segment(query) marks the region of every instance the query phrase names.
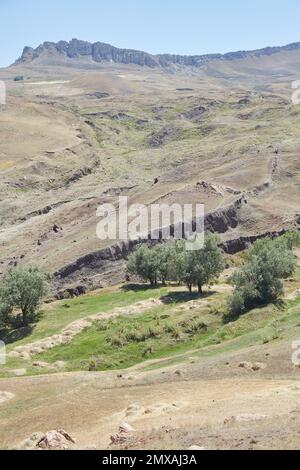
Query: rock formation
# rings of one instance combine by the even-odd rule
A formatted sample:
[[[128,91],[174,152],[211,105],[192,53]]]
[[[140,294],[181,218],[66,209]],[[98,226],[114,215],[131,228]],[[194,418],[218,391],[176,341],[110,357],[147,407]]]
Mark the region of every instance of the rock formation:
[[[70,42],[65,41],[53,42],[44,42],[35,49],[31,47],[25,47],[21,56],[14,65],[31,62],[38,58],[44,54],[49,54],[53,57],[74,59],[87,57],[98,63],[105,62],[128,64],[133,64],[141,66],[165,68],[173,65],[199,67],[210,61],[219,60],[232,60],[272,55],[284,51],[292,51],[300,48],[300,43],[295,43],[280,47],[269,47],[262,49],[251,51],[241,51],[224,54],[214,54],[189,56],[168,54],[153,55],[146,52],[135,50],[117,48],[111,45],[101,42],[91,43],[73,38]]]

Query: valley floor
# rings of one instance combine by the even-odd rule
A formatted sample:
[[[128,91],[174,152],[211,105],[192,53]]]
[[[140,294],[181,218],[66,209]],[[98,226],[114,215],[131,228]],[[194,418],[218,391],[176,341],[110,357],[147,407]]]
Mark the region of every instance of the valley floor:
[[[111,446],[110,436],[117,433],[121,422],[127,421],[135,430],[127,435],[124,441],[114,444],[112,448],[121,449],[187,449],[193,445],[213,449],[257,449],[272,448],[277,449],[300,448],[299,426],[300,422],[300,372],[289,367],[281,372],[275,373],[279,357],[287,360],[290,353],[287,347],[280,349],[267,347],[257,353],[257,348],[251,348],[224,358],[202,361],[190,361],[180,366],[151,371],[128,370],[121,376],[115,372],[95,373],[73,373],[48,376],[2,379],[1,386],[15,397],[1,405],[1,424],[0,439],[2,448],[11,448],[18,445],[22,448],[28,448],[30,441],[22,442],[33,433],[62,428],[67,430],[75,440],[78,448],[85,449],[89,448],[106,449]],[[239,367],[241,359],[255,359],[266,360],[268,366],[265,371],[251,372]]]
[[[173,286],[151,290],[140,287],[136,291],[112,288],[72,300],[59,302],[45,307],[43,316],[35,328],[20,340],[10,336],[7,365],[1,367],[0,392],[0,449],[29,449],[35,446],[37,433],[44,433],[52,429],[64,429],[75,439],[77,449],[189,449],[192,445],[211,449],[300,449],[300,370],[292,363],[293,342],[300,339],[299,268],[295,277],[286,282],[286,297],[281,304],[253,310],[236,321],[227,325],[222,323],[222,306],[231,287],[226,283],[227,272],[207,296],[190,298]],[[62,344],[50,344],[49,338],[60,338],[61,331],[67,331],[69,338]],[[119,434],[119,427],[124,421],[134,428],[131,432]],[[110,339],[119,338],[129,338],[122,345]],[[151,347],[147,356],[143,352],[150,343]],[[151,335],[143,336],[148,329],[152,331]],[[38,351],[42,343],[45,351]],[[75,324],[79,330],[69,328]]]

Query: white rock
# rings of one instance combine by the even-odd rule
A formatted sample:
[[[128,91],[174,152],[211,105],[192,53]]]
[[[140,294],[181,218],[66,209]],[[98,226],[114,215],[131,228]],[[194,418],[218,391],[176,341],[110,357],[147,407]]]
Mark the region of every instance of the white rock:
[[[134,432],[134,428],[129,424],[125,422],[122,422],[119,427],[119,432],[122,433],[127,433]]]

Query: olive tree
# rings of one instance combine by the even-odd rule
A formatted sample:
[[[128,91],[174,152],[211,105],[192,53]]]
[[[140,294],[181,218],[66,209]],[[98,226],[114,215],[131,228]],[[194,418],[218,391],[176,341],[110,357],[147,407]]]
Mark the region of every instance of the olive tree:
[[[33,320],[39,305],[41,301],[48,292],[48,277],[36,268],[28,268],[13,268],[8,271],[2,280],[0,286],[0,312],[1,322],[5,324],[12,322],[16,315],[20,315],[23,327]]]
[[[142,244],[129,256],[128,260],[127,269],[129,273],[133,274],[138,276],[144,280],[150,282],[151,286],[156,286],[158,281],[159,271],[159,261],[156,249],[150,249],[146,244]]]
[[[218,245],[218,238],[212,235],[206,235],[203,249],[192,251],[186,251],[184,242],[180,245],[181,249],[181,253],[178,257],[178,262],[177,266],[179,279],[186,284],[190,292],[192,292],[192,286],[197,286],[199,293],[202,293],[204,285],[208,285],[218,278],[224,268],[224,261],[222,252]]]
[[[291,276],[295,270],[296,266],[296,259],[291,248],[290,239],[284,238],[280,238],[273,240],[268,238],[258,241],[249,249],[246,255],[247,263],[233,275],[231,281],[235,288],[233,294],[228,301],[229,311],[233,316],[238,316],[251,308],[255,306],[274,301],[280,297],[283,293],[283,280]]]

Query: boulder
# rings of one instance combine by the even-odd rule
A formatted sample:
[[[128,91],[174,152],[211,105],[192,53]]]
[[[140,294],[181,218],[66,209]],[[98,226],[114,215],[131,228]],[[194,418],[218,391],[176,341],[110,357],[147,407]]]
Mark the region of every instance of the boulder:
[[[122,422],[119,427],[119,432],[122,433],[127,433],[134,432],[134,428],[129,424],[125,422]]]
[[[66,450],[70,448],[75,442],[71,436],[67,432],[63,430],[52,430],[43,435],[37,443],[36,446],[37,447],[44,450]]]
[[[119,431],[117,434],[111,435],[111,443],[114,444],[121,444],[127,441],[127,440],[134,431],[133,427],[129,424],[125,422],[122,422],[119,427]]]

